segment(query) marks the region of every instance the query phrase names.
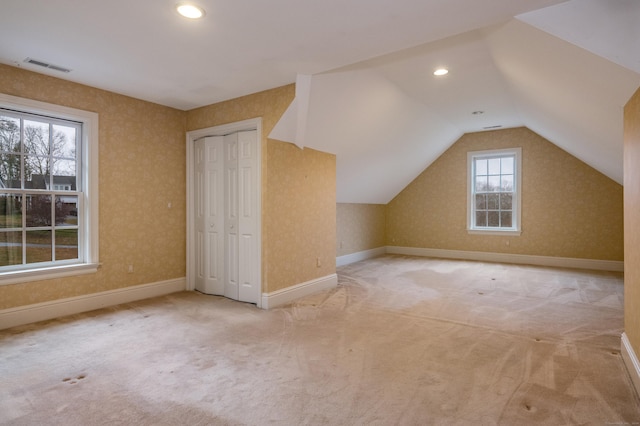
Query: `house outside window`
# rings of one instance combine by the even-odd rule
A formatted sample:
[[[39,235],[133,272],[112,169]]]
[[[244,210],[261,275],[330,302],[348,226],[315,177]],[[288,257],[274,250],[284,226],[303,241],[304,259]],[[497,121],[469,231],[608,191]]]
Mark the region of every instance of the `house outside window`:
[[[26,281],[59,277],[96,271],[98,265],[97,198],[97,140],[98,114],[0,94],[0,285]]]
[[[521,148],[468,152],[468,233],[499,234],[511,234],[520,235],[521,229]]]

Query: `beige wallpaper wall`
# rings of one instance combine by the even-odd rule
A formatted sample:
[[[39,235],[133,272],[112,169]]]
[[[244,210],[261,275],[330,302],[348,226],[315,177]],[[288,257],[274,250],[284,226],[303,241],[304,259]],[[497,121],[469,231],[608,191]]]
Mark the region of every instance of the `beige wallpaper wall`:
[[[136,285],[185,277],[185,160],[184,137],[186,113],[166,107],[0,64],[0,93],[96,112],[99,114],[99,123],[100,259],[102,266],[98,273],[69,278],[0,286],[0,309],[8,308]],[[127,273],[128,264],[134,265],[134,273]]]
[[[625,275],[624,284],[625,292],[624,297],[625,331],[636,355],[640,353],[640,88],[629,101],[624,110],[624,218],[625,236],[624,240],[625,250]]]
[[[306,148],[302,150],[292,144],[276,141],[269,141],[268,150],[267,193],[264,218],[265,227],[268,231],[266,270],[267,291],[271,292],[335,273],[335,261],[336,217],[335,213],[336,195],[336,159],[334,155]]]
[[[386,206],[378,204],[364,204],[338,203],[336,207],[337,233],[337,255],[341,256],[362,251],[373,249],[385,246],[385,234]]]
[[[187,130],[189,131],[262,116],[263,133],[262,190],[263,216],[262,223],[262,261],[263,292],[271,292],[335,273],[335,156],[310,149],[302,150],[291,144],[266,138],[295,96],[295,85],[289,85],[189,111],[187,115]]]
[[[526,128],[515,128],[494,131],[465,134],[387,205],[386,245],[549,256],[623,261],[623,187]],[[467,189],[467,151],[522,147],[522,234],[518,236],[470,235],[466,232]]]

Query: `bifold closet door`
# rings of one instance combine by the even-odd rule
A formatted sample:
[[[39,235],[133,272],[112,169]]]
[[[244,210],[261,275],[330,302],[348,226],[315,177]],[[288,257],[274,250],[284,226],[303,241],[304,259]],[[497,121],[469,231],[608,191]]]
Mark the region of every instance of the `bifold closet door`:
[[[195,289],[203,293],[210,294],[223,295],[225,290],[224,263],[224,171],[225,161],[223,137],[208,137],[195,141],[195,214],[196,272]]]
[[[257,303],[260,296],[259,279],[260,269],[259,252],[260,248],[259,227],[259,156],[257,150],[257,131],[243,131],[220,137],[209,137],[196,141],[195,152],[195,187],[196,277],[196,290],[209,294],[215,294],[246,302]]]

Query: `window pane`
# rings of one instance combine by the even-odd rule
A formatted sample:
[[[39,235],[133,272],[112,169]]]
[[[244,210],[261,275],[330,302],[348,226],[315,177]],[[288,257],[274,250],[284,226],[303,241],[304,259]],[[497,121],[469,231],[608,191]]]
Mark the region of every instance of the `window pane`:
[[[476,176],[485,175],[487,175],[488,168],[487,167],[487,160],[485,159],[476,159],[475,162],[475,172]]]
[[[0,232],[0,266],[18,265],[22,263],[22,232],[18,231],[16,232],[10,231],[12,232]]]
[[[488,190],[491,191],[499,191],[500,187],[500,176],[488,176]]]
[[[59,160],[54,160],[53,169],[53,176],[54,190],[60,190],[55,187],[71,187],[65,190],[75,190],[76,186],[76,164],[75,160],[57,159]]]
[[[476,192],[483,192],[488,190],[487,177],[485,176],[481,176],[483,177],[477,177],[476,180]]]
[[[21,178],[20,155],[8,154],[0,154],[0,176],[1,186],[5,188],[21,188]]]
[[[513,174],[514,172],[514,157],[503,157],[505,158],[501,158],[501,174]]]
[[[53,125],[52,155],[56,157],[61,157],[69,159],[76,159],[76,129],[72,127],[60,125]]]
[[[486,227],[487,225],[487,212],[485,211],[476,211],[476,224],[474,224],[478,227]]]
[[[27,195],[26,204],[26,223],[28,227],[50,226],[52,224],[51,211],[51,197],[48,195]]]
[[[22,228],[21,198],[20,195],[8,194],[0,194],[0,228]]]
[[[502,175],[501,180],[501,190],[504,191],[512,191],[513,189],[513,175]]]
[[[499,226],[499,222],[500,216],[498,211],[489,211],[487,212],[488,220],[487,218],[488,225],[486,226],[493,227],[497,227]]]
[[[512,227],[512,212],[508,211],[502,211],[501,213],[500,211],[501,225],[503,227]]]
[[[25,178],[25,189],[49,189],[50,159],[49,157],[35,156],[30,155],[25,157]]]
[[[0,151],[10,153],[8,152],[19,153],[20,151],[20,120],[16,118],[0,115]]]
[[[512,210],[512,194],[510,193],[501,193],[500,196],[500,209],[503,210]]]
[[[78,259],[78,229],[60,229],[56,231],[55,252],[57,260]]]
[[[26,250],[27,254],[26,263],[30,263],[47,262],[52,261],[52,231],[26,231],[26,242],[27,246]]]
[[[475,197],[475,208],[479,210],[482,210],[487,208],[486,203],[487,203],[486,199],[487,195],[485,194],[476,194]]]
[[[46,157],[50,156],[49,139],[49,124],[30,120],[24,120],[24,135],[25,153]]]
[[[64,195],[62,196],[56,196],[56,200],[55,213],[56,217],[55,221],[57,226],[77,226],[78,222],[77,217],[78,196],[70,196]]]
[[[488,159],[488,174],[491,175],[499,175],[500,173],[500,158],[490,158],[492,159]]]
[[[498,210],[499,208],[499,198],[500,194],[488,194],[487,197],[487,209],[492,210]]]

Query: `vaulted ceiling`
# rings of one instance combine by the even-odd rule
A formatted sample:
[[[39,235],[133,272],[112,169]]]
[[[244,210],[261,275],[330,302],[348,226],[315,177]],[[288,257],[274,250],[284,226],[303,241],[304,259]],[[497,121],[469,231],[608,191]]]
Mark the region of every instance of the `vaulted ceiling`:
[[[526,126],[613,179],[622,184],[622,107],[640,84],[640,3],[635,0],[482,0],[325,0],[321,1],[277,0],[269,1],[197,0],[207,13],[202,20],[190,21],[176,15],[175,0],[47,0],[24,0],[3,4],[0,19],[0,62],[185,110],[297,81],[296,98],[270,137],[337,154],[337,202],[387,203],[465,132],[483,131],[487,128]],[[71,69],[67,74],[23,62],[28,57]],[[434,68],[445,66],[451,72],[443,77],[432,76]]]

